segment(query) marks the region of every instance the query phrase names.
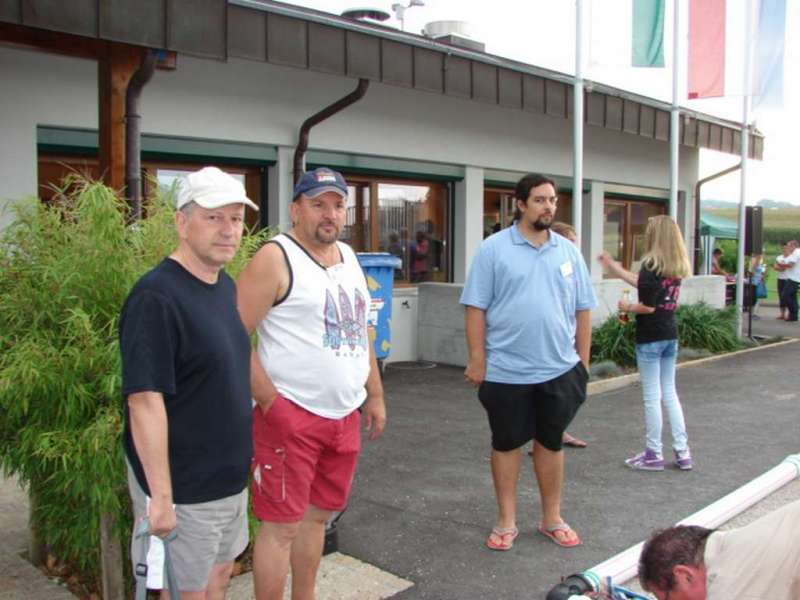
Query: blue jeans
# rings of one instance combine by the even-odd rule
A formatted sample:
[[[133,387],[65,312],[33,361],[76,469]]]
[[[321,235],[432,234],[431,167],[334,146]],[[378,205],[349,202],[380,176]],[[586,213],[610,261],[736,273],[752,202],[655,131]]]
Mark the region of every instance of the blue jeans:
[[[682,451],[688,448],[688,441],[683,412],[675,387],[675,369],[678,347],[677,340],[668,340],[636,345],[636,354],[643,394],[646,429],[646,447],[662,455],[662,401],[670,424],[674,451]]]

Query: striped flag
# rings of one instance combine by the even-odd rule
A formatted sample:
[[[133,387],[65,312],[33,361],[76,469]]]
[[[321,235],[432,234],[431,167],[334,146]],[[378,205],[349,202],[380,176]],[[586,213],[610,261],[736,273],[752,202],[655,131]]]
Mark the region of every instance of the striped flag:
[[[590,65],[605,67],[652,67],[659,68],[665,66],[664,38],[665,0],[593,0],[591,4],[589,56]]]
[[[760,0],[757,22],[757,26],[751,39],[751,47],[747,46],[749,21],[746,9],[747,2],[738,0],[728,3],[724,0],[690,0],[689,13],[688,82],[687,93],[689,100],[712,97],[749,95],[757,98],[754,104],[761,107],[782,105],[783,91],[783,58],[785,42],[785,24],[786,0]],[[753,61],[753,76],[749,87],[745,90],[744,73],[745,57],[750,51]]]

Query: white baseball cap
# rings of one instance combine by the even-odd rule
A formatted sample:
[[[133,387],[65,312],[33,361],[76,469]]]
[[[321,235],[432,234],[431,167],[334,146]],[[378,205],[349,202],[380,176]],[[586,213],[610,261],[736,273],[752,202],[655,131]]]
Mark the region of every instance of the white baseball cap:
[[[191,173],[180,180],[178,187],[176,208],[180,209],[188,203],[193,202],[206,209],[213,209],[232,204],[245,204],[258,212],[259,207],[247,197],[245,189],[240,181],[216,167],[204,167],[198,171]]]

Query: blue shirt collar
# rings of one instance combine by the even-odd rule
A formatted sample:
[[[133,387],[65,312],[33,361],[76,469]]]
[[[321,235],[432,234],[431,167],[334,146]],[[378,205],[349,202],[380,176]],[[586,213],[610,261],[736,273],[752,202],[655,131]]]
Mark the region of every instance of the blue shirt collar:
[[[558,237],[552,230],[548,230],[549,232],[548,240],[542,246],[538,247],[533,244],[522,235],[519,230],[519,222],[515,220],[510,228],[511,230],[511,239],[513,244],[520,245],[526,244],[538,250],[541,250],[549,246],[558,246]]]

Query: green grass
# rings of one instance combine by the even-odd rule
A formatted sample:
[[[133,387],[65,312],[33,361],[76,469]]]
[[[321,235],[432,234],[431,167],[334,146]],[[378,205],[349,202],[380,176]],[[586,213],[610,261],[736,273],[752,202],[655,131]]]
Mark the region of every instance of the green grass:
[[[794,228],[798,230],[798,235],[800,235],[800,206],[791,208],[767,209],[763,210],[763,225],[765,229],[774,228]],[[735,221],[738,221],[738,208],[723,208],[721,209],[714,209],[702,210],[704,212]]]

